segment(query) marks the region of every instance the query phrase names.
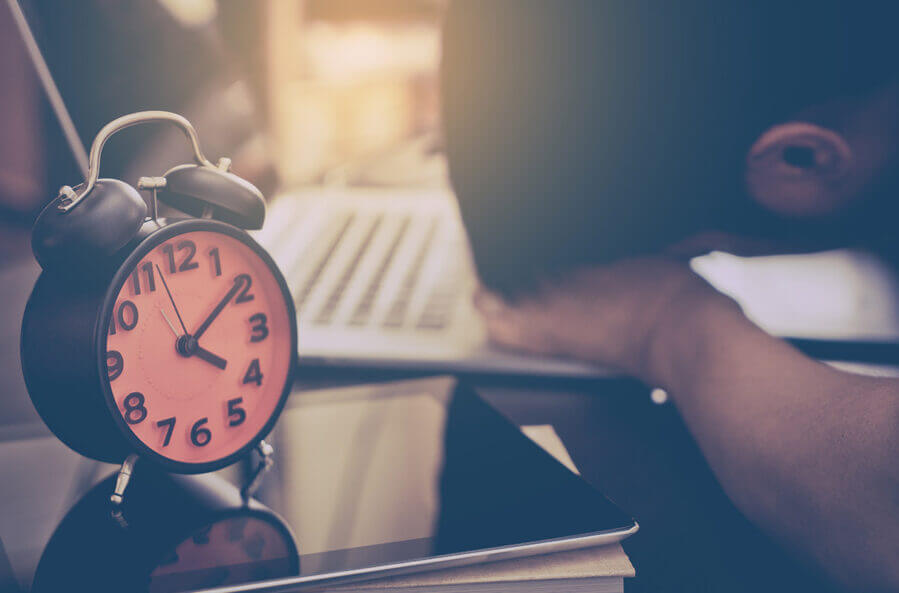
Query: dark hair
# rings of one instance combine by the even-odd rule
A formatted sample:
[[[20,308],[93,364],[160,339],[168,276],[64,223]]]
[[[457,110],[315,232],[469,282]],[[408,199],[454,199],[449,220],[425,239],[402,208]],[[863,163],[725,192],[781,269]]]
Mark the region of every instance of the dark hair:
[[[592,264],[652,251],[699,230],[754,227],[774,229],[780,223],[751,202],[742,191],[742,171],[746,150],[764,129],[803,108],[831,97],[865,93],[897,74],[896,12],[892,5],[828,0],[725,2],[718,0],[626,0],[620,1],[458,0],[450,7],[445,24],[442,73],[444,121],[451,178],[472,243],[479,272],[487,284],[508,294],[531,286],[535,278],[572,266]]]

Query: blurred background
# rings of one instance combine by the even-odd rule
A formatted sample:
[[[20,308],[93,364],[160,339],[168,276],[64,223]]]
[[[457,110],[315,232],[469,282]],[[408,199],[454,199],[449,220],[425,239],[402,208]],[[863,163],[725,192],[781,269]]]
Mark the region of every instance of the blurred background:
[[[277,188],[322,182],[381,185],[438,185],[445,182],[445,167],[439,153],[438,69],[440,48],[440,22],[446,0],[268,0],[250,3],[239,0],[89,0],[75,4],[20,0],[86,147],[104,123],[122,114],[142,109],[165,109],[182,113],[195,124],[208,154],[232,156],[236,172],[253,180],[269,198]],[[17,89],[0,97],[0,106],[14,106],[15,122],[0,150],[0,207],[7,217],[30,219],[61,184],[72,184],[82,176],[45,100],[8,14],[2,15],[4,77]],[[157,126],[114,137],[104,157],[104,176],[119,176],[133,182],[141,175],[158,174],[188,155],[177,131]],[[24,175],[33,178],[24,192]]]
[[[440,48],[440,20],[445,0],[274,0],[264,3],[268,78],[268,110],[271,116],[272,143],[277,147],[277,167],[287,184],[306,183],[331,175],[374,184],[440,183],[445,178],[441,159],[429,159],[439,148],[439,114],[437,76]]]

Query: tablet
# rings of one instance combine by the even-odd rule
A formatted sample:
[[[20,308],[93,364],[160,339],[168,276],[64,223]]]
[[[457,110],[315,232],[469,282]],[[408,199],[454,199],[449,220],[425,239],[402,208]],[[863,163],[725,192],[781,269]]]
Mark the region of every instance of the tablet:
[[[42,482],[15,485],[32,499],[31,506],[57,506],[63,518],[47,528],[32,525],[21,533],[0,530],[0,537],[9,552],[7,566],[23,556],[17,546],[45,530],[48,535],[32,553],[36,566],[11,566],[22,589],[53,591],[75,581],[98,590],[113,584],[120,590],[187,591],[235,587],[242,591],[334,583],[593,546],[620,540],[638,529],[633,519],[525,436],[465,385],[448,378],[294,394],[270,439],[276,459],[250,504],[242,504],[238,488],[252,466],[231,468],[216,475],[170,476],[138,463],[120,517],[110,517],[111,467],[80,462],[96,479],[63,476],[65,487]],[[81,459],[50,439],[35,451],[46,467],[79,465],[53,461],[57,457]],[[61,503],[41,502],[51,490],[73,495]],[[0,528],[16,510],[2,502]],[[5,454],[3,459],[20,467],[30,461]],[[49,510],[31,508],[30,515],[52,515]],[[72,492],[71,483],[85,484],[80,492]]]

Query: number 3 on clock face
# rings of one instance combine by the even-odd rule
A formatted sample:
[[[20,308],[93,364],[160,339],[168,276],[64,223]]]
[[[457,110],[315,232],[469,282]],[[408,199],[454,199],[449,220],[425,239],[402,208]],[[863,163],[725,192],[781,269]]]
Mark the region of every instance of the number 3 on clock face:
[[[287,397],[296,344],[294,310],[284,280],[264,251],[243,233],[195,229],[168,236],[129,259],[118,275],[120,281],[114,300],[109,299],[105,347],[108,403],[139,451],[178,471],[208,471],[235,461],[270,430]]]

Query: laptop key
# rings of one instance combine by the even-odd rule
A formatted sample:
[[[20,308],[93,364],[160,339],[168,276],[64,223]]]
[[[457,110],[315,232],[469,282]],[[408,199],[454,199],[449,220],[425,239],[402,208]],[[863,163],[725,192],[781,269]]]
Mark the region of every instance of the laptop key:
[[[416,327],[420,329],[443,329],[449,322],[453,305],[454,305],[458,292],[455,283],[446,281],[436,287],[429,296],[424,308],[419,317]]]

